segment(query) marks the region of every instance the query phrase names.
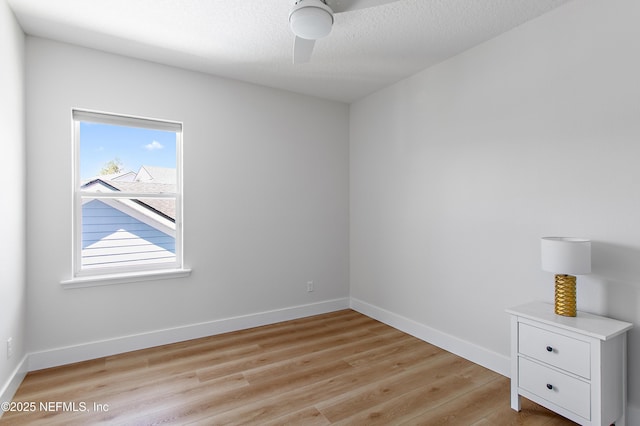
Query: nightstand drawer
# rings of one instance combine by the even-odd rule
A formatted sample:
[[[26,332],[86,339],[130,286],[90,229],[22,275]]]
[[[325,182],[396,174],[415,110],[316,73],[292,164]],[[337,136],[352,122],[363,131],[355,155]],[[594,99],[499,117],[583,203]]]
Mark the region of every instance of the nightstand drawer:
[[[590,378],[590,346],[587,342],[538,328],[524,323],[520,323],[519,328],[518,349],[520,353],[540,361],[588,379]]]
[[[521,357],[519,359],[519,384],[520,388],[528,391],[558,406],[566,409],[588,420],[590,419],[590,384],[537,363]]]

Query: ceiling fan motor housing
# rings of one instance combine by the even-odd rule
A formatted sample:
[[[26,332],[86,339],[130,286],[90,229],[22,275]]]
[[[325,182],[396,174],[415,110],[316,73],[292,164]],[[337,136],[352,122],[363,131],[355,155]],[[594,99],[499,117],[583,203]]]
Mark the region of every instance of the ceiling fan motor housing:
[[[292,9],[289,15],[290,26],[293,33],[298,37],[310,40],[316,40],[326,36],[330,33],[334,21],[333,16],[333,11],[322,0],[299,0]]]

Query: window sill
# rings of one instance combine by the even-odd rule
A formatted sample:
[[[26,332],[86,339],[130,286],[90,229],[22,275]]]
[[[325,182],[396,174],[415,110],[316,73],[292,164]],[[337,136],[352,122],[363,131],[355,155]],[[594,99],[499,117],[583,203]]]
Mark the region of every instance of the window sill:
[[[99,275],[76,277],[69,280],[64,280],[60,282],[64,289],[70,289],[90,287],[110,285],[155,280],[188,277],[191,273],[191,269],[169,269],[167,270],[149,271]]]

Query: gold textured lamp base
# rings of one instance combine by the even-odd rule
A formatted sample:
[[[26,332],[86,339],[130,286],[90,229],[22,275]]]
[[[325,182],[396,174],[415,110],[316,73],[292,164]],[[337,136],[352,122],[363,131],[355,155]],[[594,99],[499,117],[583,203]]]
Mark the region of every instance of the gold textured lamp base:
[[[576,299],[576,277],[571,275],[557,274],[555,276],[555,314],[564,316],[573,317],[577,316]]]

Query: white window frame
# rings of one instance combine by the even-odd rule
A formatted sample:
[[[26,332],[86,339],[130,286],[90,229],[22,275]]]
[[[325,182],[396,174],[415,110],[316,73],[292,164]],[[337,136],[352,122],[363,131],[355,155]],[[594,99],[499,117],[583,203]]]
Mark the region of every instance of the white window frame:
[[[182,146],[183,126],[181,122],[78,109],[72,109],[73,176],[72,251],[72,278],[61,282],[65,288],[83,287],[135,281],[140,281],[189,276],[190,270],[184,268],[183,249],[183,179]],[[117,192],[103,192],[85,191],[81,189],[80,162],[80,122],[86,122],[171,131],[176,133],[176,194]],[[143,199],[145,198],[162,198],[175,199],[175,262],[157,263],[142,265],[105,267],[92,269],[82,268],[82,211],[83,199],[93,199],[102,200],[108,203],[117,200]]]

